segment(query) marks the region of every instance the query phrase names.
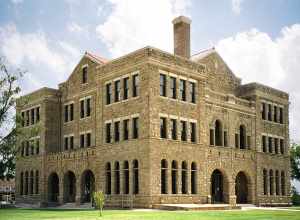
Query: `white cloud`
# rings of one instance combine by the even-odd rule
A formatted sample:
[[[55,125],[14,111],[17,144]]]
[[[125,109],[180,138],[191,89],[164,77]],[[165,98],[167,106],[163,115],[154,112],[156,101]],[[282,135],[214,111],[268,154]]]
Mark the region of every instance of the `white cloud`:
[[[112,6],[111,14],[107,17],[103,24],[98,25],[96,29],[98,36],[105,44],[114,58],[119,56],[148,45],[154,46],[168,51],[172,51],[172,25],[171,21],[177,16],[181,14],[188,15],[188,8],[190,4],[190,0],[154,0],[150,1],[146,0],[108,0]]]
[[[72,23],[69,23],[67,27],[70,32],[74,32],[79,33],[83,31],[83,28],[78,24],[74,22],[70,22]]]
[[[14,24],[10,24],[0,28],[0,54],[6,57],[9,64],[15,67],[26,69],[28,72],[25,76],[24,82],[25,92],[36,89],[43,86],[57,86],[58,83],[64,80],[70,73],[75,64],[78,60],[80,55],[79,51],[71,45],[65,42],[51,42],[43,32],[25,33],[20,33]]]
[[[300,68],[300,24],[295,24],[289,27],[285,27],[281,30],[281,34],[276,39],[272,39],[268,34],[254,29],[244,32],[236,34],[236,36],[227,38],[219,41],[216,47],[224,59],[236,74],[243,79],[244,83],[255,81],[281,89],[285,91],[289,92],[291,104],[290,107],[290,128],[291,138],[294,140],[300,141],[300,116],[298,112],[300,108],[300,88],[299,84],[300,80],[300,76],[299,72]]]
[[[241,5],[244,0],[231,0],[232,8],[232,10],[234,13],[239,15],[241,11]]]

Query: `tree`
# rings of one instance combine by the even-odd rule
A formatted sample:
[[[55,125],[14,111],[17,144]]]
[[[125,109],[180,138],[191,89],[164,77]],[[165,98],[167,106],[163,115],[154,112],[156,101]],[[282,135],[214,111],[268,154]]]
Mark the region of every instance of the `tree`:
[[[291,146],[290,152],[291,168],[291,177],[292,179],[300,181],[300,145],[295,143],[294,142]]]
[[[102,218],[102,212],[105,201],[105,193],[104,195],[103,191],[97,191],[99,192],[94,192],[94,194],[93,195],[96,206],[94,207],[98,208],[100,213],[99,213]]]
[[[21,118],[16,115],[16,99],[21,90],[18,85],[18,81],[23,75],[25,72],[19,69],[14,70],[10,70],[4,58],[0,56],[0,179],[8,178],[6,179],[14,178],[15,174],[15,161],[16,155],[18,151],[17,142],[17,136],[20,131],[19,126]]]

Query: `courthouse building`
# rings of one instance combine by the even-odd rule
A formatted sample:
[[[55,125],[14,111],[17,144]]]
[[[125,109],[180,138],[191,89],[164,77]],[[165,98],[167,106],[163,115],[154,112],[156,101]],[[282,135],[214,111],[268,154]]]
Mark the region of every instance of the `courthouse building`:
[[[182,16],[173,19],[174,35],[174,55],[152,47],[146,47],[112,60],[108,60],[87,52],[83,56],[66,81],[59,84],[57,89],[44,87],[18,99],[18,111],[23,118],[22,124],[24,131],[39,128],[26,138],[19,138],[20,150],[16,165],[16,203],[27,203],[45,206],[60,205],[72,203],[78,205],[91,202],[92,192],[102,190],[106,193],[106,205],[120,207],[127,203],[134,207],[152,207],[158,204],[199,204],[222,203],[233,205],[243,203],[259,205],[286,205],[290,203],[289,119],[289,95],[285,92],[257,83],[242,84],[214,48],[190,56],[190,19]]]

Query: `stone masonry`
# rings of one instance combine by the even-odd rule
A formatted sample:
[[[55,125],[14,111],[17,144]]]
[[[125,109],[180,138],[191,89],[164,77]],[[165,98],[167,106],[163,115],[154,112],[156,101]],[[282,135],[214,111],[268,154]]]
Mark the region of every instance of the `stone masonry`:
[[[208,49],[190,57],[190,19],[181,16],[174,20],[174,55],[152,47],[146,47],[116,59],[108,60],[86,52],[67,80],[59,85],[58,89],[42,88],[18,99],[18,112],[23,118],[24,131],[37,127],[38,132],[18,141],[21,149],[17,158],[16,169],[16,202],[50,206],[71,203],[78,205],[92,202],[92,192],[102,190],[107,194],[107,206],[123,207],[127,206],[140,207],[151,207],[156,204],[171,203],[227,203],[233,206],[238,203],[248,203],[265,206],[290,205],[289,119],[289,97],[287,93],[257,83],[241,84],[241,80],[235,76],[214,48]]]

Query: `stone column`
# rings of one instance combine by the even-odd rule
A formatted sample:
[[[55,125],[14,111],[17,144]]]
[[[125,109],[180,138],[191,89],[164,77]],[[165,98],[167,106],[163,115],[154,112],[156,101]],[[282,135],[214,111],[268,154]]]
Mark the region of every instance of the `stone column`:
[[[133,173],[132,164],[130,161],[129,165],[128,169],[129,167],[129,195],[132,195],[133,193],[133,187],[132,189],[133,185],[133,180],[134,182],[133,177]]]
[[[76,191],[75,200],[76,206],[79,206],[81,203],[81,180],[80,175],[76,175]]]
[[[168,163],[167,178],[167,192],[168,194],[172,194],[172,172],[171,163]]]
[[[191,195],[191,183],[192,185],[191,178],[191,169],[189,169],[190,167],[189,165],[187,170],[186,177],[186,182],[187,194]]]
[[[125,178],[124,180],[125,176],[124,173],[124,169],[122,168],[124,168],[121,163],[120,161],[119,179],[120,177],[119,181],[120,187],[120,193],[121,195],[124,194],[125,190]]]
[[[177,172],[177,194],[182,194],[182,169],[179,169],[178,167]]]
[[[228,192],[228,203],[233,206],[237,205],[236,204],[236,200],[235,189],[235,181],[229,181],[228,184],[229,191]]]
[[[63,179],[64,178],[60,178],[59,185],[59,189],[58,202],[59,204],[63,204],[64,201],[63,200],[64,194]],[[60,175],[60,177],[64,176],[62,175]]]

